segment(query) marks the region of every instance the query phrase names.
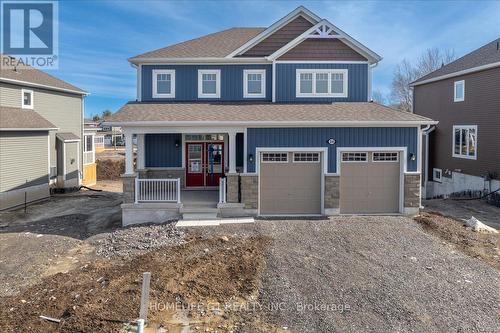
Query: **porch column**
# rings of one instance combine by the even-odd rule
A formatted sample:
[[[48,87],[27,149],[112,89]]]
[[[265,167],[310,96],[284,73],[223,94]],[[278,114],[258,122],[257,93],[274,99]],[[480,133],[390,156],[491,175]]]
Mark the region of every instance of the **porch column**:
[[[137,134],[137,170],[141,170],[145,168],[145,135],[143,134]]]
[[[232,132],[228,132],[229,140],[229,172],[227,173],[236,173],[236,133],[237,132],[233,131]]]
[[[132,133],[128,131],[125,131],[125,175],[134,175],[133,158],[133,148]]]

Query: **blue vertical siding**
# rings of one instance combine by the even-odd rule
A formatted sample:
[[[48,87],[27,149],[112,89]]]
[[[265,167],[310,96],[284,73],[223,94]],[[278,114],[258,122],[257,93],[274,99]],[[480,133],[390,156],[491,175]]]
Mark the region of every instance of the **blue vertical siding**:
[[[417,161],[412,161],[408,158],[412,153],[417,155],[417,143],[418,137],[417,128],[413,127],[405,128],[370,128],[361,127],[357,128],[247,128],[247,151],[254,156],[254,163],[248,161],[247,168],[247,172],[255,172],[256,150],[257,147],[324,147],[328,148],[328,172],[333,173],[337,171],[337,148],[342,147],[407,147],[408,156],[407,167],[408,171],[417,171]],[[330,145],[326,142],[331,138],[336,139],[336,145]]]
[[[182,167],[182,134],[145,134],[145,167]],[[178,147],[175,147],[176,143],[178,143]]]
[[[141,74],[142,98],[143,101],[242,101],[272,101],[272,65],[143,65]],[[221,69],[221,98],[216,99],[212,98],[198,99],[198,69]],[[266,98],[261,99],[257,98],[243,98],[243,69],[266,69]],[[152,69],[171,69],[175,70],[175,98],[168,98],[164,99],[158,98],[152,98]]]
[[[276,65],[276,102],[283,102],[342,102],[367,101],[368,83],[368,64],[334,64],[320,63],[312,64],[280,63]],[[348,69],[348,98],[322,98],[296,97],[296,69]]]

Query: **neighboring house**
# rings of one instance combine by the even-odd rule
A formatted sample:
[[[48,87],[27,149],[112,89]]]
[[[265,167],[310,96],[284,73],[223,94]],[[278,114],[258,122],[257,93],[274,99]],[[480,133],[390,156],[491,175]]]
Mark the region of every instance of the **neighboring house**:
[[[362,213],[417,213],[420,206],[420,155],[422,127],[437,123],[428,118],[402,112],[371,102],[372,69],[382,58],[331,23],[303,7],[299,7],[267,28],[232,28],[129,58],[138,75],[137,101],[126,104],[110,118],[109,124],[122,127],[126,143],[137,134],[137,162],[134,170],[133,148],[126,145],[126,171],[124,177],[125,202],[123,206],[123,224],[164,219],[175,214],[204,211],[188,199],[194,196],[190,189],[219,190],[219,215],[320,215]]]
[[[14,69],[1,65],[0,70],[0,209],[9,208],[48,197],[50,193],[49,188],[51,184],[58,187],[75,187],[80,185],[83,159],[81,140],[83,134],[83,109],[85,92],[68,83],[58,79],[42,71],[30,67],[18,66]],[[2,64],[7,55],[1,55]]]
[[[412,83],[414,100],[414,113],[438,120],[439,124],[429,130],[425,137],[424,162],[425,177],[423,183],[427,197],[447,196],[453,193],[459,194],[470,191],[489,192],[500,188],[500,42],[499,38],[421,78]]]
[[[124,144],[124,135],[123,135],[121,127],[117,126],[113,126],[105,124],[104,121],[100,123],[100,126],[102,130],[102,134],[104,135],[104,142],[105,146],[112,146],[116,145],[119,146],[123,146]]]

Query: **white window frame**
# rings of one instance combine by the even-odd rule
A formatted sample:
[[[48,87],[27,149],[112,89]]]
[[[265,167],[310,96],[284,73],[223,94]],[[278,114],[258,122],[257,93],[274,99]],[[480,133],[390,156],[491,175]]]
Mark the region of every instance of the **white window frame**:
[[[152,71],[153,89],[153,98],[175,98],[175,70],[155,69]],[[157,76],[160,74],[170,74],[171,78],[171,88],[170,93],[157,93]]]
[[[452,156],[456,158],[468,159],[477,160],[478,148],[478,126],[476,125],[455,125],[453,126],[452,135]],[[463,129],[467,130],[474,129],[475,131],[476,141],[476,145],[475,149],[474,154],[473,156],[461,154],[462,141],[462,137],[461,133]],[[456,130],[460,130],[460,153],[458,154],[455,153],[455,134]],[[468,151],[469,150],[469,146],[468,141],[466,145],[466,150]]]
[[[344,98],[348,98],[348,69],[296,69],[296,97],[311,97],[318,98],[325,97]],[[316,93],[316,74],[320,73],[328,73],[328,93]],[[312,74],[312,93],[301,93],[300,88],[300,74],[308,73]],[[343,93],[331,93],[331,78],[332,74],[343,74]]]
[[[341,162],[344,163],[367,163],[368,161],[368,152],[366,151],[343,151],[345,152],[341,152]],[[344,160],[344,154],[364,154],[366,158],[365,160]]]
[[[293,156],[292,161],[294,163],[320,163],[321,159],[320,154],[320,152],[293,152]],[[305,160],[306,161],[296,160],[296,156],[302,154],[312,154],[313,156],[313,160],[309,161]]]
[[[442,183],[442,169],[438,168],[433,168],[433,170],[432,177],[433,181]],[[439,177],[436,177],[436,171],[439,172]]]
[[[201,69],[199,70],[198,71],[198,98],[220,98],[221,92],[221,70],[219,69],[211,70],[213,69]],[[207,94],[203,93],[202,86],[203,83],[202,78],[203,74],[215,74],[216,76],[216,93],[214,94]]]
[[[288,163],[289,161],[289,153],[287,152],[262,152],[261,155],[261,163]],[[278,155],[286,156],[286,160],[283,161],[283,160],[276,161],[264,160],[264,156],[265,154]]]
[[[30,89],[22,89],[21,92],[21,107],[24,109],[33,109],[34,107],[34,91]],[[24,102],[24,94],[26,93],[30,93],[30,105],[25,105]]]
[[[465,97],[465,80],[461,80],[459,81],[455,81],[454,84],[454,102],[460,102],[464,101]],[[457,98],[456,92],[457,90],[457,86],[460,84],[462,84],[462,96],[461,98]]]
[[[243,73],[243,97],[246,98],[265,98],[266,96],[266,70],[264,69],[253,69],[251,70],[244,70]],[[251,74],[260,74],[262,79],[261,82],[261,93],[259,94],[249,93],[248,90],[248,75]]]
[[[372,162],[377,163],[392,163],[399,162],[399,153],[397,152],[375,151],[377,152],[372,152]],[[375,160],[375,154],[396,154],[396,160]]]

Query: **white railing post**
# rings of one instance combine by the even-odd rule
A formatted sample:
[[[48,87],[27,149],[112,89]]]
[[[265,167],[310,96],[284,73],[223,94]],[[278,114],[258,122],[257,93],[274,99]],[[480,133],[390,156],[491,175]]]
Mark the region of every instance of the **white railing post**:
[[[139,199],[139,180],[137,176],[135,179],[135,203],[138,203]]]
[[[181,203],[181,193],[180,182],[180,178],[177,178],[176,187],[177,185],[177,203]]]
[[[226,203],[226,189],[227,185],[226,178],[222,178],[222,176],[219,180],[219,203]]]

